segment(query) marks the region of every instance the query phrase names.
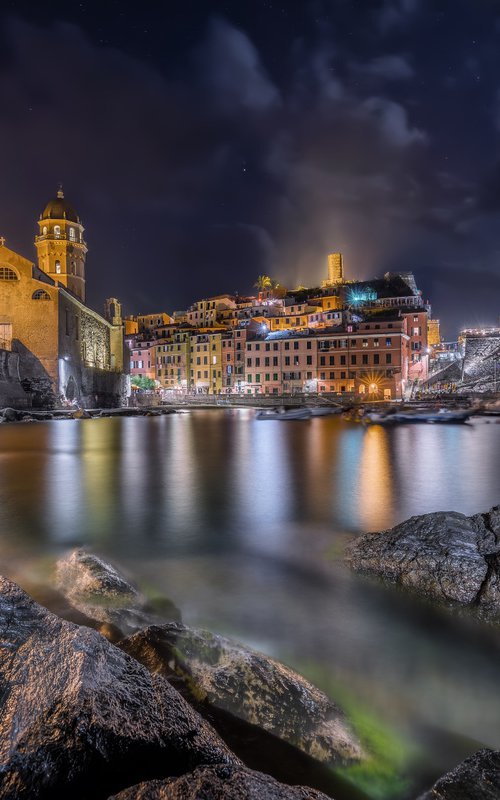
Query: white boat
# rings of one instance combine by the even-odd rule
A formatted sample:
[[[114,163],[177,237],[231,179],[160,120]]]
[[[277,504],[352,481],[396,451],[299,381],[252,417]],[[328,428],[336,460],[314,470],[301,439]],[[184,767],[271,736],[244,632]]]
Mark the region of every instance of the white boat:
[[[282,421],[287,420],[302,420],[311,418],[311,413],[310,409],[300,408],[293,409],[277,408],[265,409],[257,412],[254,419],[261,420],[278,420]]]
[[[441,408],[436,411],[418,412],[398,412],[385,414],[378,412],[367,413],[363,416],[362,421],[371,424],[413,424],[417,423],[438,424],[463,423],[467,421],[472,414],[470,410],[452,410]]]
[[[343,413],[344,408],[341,406],[334,406],[330,407],[320,406],[318,407],[309,407],[307,409],[312,417],[320,416],[324,416]]]

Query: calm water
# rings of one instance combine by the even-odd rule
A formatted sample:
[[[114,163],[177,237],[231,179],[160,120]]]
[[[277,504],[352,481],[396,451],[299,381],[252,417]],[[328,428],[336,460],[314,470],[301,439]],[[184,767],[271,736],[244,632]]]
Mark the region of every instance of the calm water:
[[[44,570],[50,556],[82,543],[128,567],[145,586],[166,593],[181,607],[185,621],[231,634],[290,663],[344,701],[351,700],[373,719],[374,731],[387,729],[402,747],[387,768],[409,780],[408,794],[483,743],[500,749],[500,690],[497,661],[500,650],[500,632],[460,616],[434,610],[399,593],[346,572],[338,558],[353,533],[386,528],[412,515],[435,510],[483,511],[500,501],[500,425],[482,420],[463,426],[403,426],[390,429],[350,425],[332,417],[300,422],[255,421],[252,410],[200,410],[163,417],[64,421],[0,426],[0,515],[3,569],[30,578]],[[377,796],[389,798],[390,780]]]

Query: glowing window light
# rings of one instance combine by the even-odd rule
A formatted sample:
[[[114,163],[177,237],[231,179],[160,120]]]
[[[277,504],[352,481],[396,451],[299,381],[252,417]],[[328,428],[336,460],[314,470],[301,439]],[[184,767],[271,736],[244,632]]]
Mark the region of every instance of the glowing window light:
[[[368,302],[373,301],[377,299],[377,293],[369,287],[365,289],[360,289],[352,288],[348,290],[347,297],[347,301],[350,306],[357,307],[362,306]]]

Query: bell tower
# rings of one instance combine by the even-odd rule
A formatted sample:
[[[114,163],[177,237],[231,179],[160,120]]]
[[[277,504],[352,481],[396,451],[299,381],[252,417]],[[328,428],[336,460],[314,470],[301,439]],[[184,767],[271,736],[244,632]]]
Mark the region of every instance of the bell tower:
[[[38,257],[38,266],[54,280],[67,288],[83,302],[85,302],[85,263],[87,247],[83,237],[84,228],[78,215],[65,199],[63,190],[60,186],[56,197],[47,204],[38,222],[39,234],[34,238]]]

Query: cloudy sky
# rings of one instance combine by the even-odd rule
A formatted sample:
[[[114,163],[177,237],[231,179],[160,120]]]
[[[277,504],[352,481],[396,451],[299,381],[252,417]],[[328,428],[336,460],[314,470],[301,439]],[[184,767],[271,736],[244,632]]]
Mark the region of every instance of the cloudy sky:
[[[249,292],[257,276],[265,271],[289,286],[318,284],[325,275],[327,252],[342,250],[347,277],[369,279],[390,270],[411,270],[450,339],[462,324],[497,323],[500,306],[500,2],[484,0],[265,0],[143,2],[130,5],[115,1],[34,3],[3,0],[0,13],[0,141],[2,188],[0,230],[11,247],[32,258],[34,222],[59,183],[85,222],[88,245],[87,287],[89,303],[100,310],[105,296],[119,296],[128,314],[179,309],[200,297],[223,292]]]

